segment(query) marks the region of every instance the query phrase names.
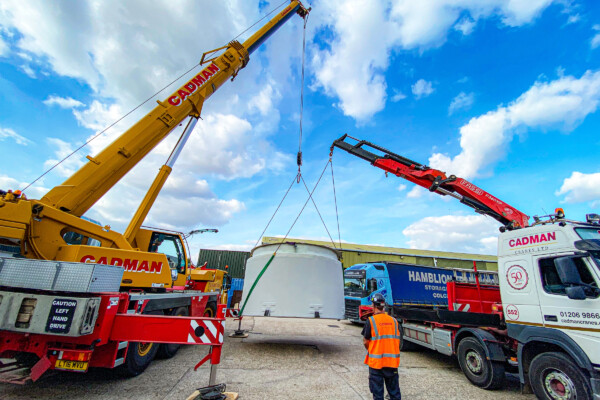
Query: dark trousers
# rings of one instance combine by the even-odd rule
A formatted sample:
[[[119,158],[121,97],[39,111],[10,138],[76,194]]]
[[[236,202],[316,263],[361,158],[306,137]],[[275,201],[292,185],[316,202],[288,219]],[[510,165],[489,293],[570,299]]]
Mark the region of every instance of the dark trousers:
[[[398,368],[386,368],[379,369],[369,368],[369,387],[374,400],[384,400],[384,382],[391,400],[401,400],[401,394],[399,384]]]

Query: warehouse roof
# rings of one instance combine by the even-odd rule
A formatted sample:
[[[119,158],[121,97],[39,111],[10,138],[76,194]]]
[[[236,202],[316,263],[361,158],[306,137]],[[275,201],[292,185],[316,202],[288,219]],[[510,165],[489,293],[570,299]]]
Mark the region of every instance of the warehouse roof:
[[[387,254],[414,256],[429,257],[450,259],[469,260],[492,262],[497,262],[497,256],[489,255],[465,253],[453,252],[446,252],[430,250],[425,250],[401,248],[381,246],[347,243],[341,242],[342,251]],[[305,243],[333,247],[332,242],[305,239],[293,238],[288,238],[284,241],[289,242]],[[278,243],[282,241],[283,237],[263,237],[262,242],[264,244]],[[339,249],[339,243],[335,243],[335,247]]]

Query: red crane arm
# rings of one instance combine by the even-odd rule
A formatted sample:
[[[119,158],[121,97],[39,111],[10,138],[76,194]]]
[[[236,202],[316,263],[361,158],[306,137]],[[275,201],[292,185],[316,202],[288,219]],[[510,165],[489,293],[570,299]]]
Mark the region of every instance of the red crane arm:
[[[333,142],[332,148],[337,147],[369,162],[374,166],[400,177],[441,195],[449,195],[457,199],[462,203],[472,208],[478,213],[491,216],[500,222],[508,229],[513,229],[528,226],[529,217],[515,208],[503,202],[467,180],[452,175],[448,177],[444,172],[426,166],[396,154],[386,149],[371,143],[358,140],[356,144],[350,144],[344,140],[349,136],[345,135]],[[384,155],[378,155],[362,148],[369,147],[380,151]]]

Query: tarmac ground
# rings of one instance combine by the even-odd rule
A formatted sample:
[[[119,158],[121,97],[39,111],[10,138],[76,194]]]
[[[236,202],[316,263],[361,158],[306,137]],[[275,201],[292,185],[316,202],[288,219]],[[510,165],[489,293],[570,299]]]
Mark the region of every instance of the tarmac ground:
[[[368,387],[368,369],[363,363],[365,352],[361,337],[361,327],[345,321],[318,319],[295,319],[289,318],[245,317],[241,328],[250,331],[247,339],[225,338],[222,356],[217,375],[217,383],[226,383],[228,392],[238,392],[240,400],[285,399],[292,400],[311,399],[372,399]],[[147,399],[184,400],[198,388],[208,385],[210,367],[204,366],[194,372],[194,365],[208,352],[205,346],[189,346],[181,349],[175,357],[167,360],[156,360],[138,377],[126,379],[117,376],[110,370],[92,369],[86,374],[58,372],[44,376],[37,382],[25,385],[0,384],[0,400],[31,399],[97,400],[114,399]],[[497,391],[486,391],[471,385],[462,373],[455,359],[425,349],[415,352],[402,353],[399,374],[403,399],[485,399],[504,400],[508,399],[533,400],[535,396],[521,394],[517,378],[509,374],[504,388]],[[226,335],[237,329],[238,321],[227,320]]]

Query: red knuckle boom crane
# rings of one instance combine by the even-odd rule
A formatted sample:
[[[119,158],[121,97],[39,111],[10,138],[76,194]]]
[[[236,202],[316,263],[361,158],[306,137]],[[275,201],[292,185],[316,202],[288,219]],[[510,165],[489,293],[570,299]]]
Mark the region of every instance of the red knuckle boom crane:
[[[345,134],[334,141],[331,147],[331,151],[336,147],[369,162],[374,166],[418,185],[443,196],[448,195],[457,199],[462,203],[472,208],[478,213],[492,217],[502,224],[501,230],[510,230],[529,226],[529,216],[502,201],[470,182],[454,175],[447,176],[444,172],[416,162],[392,152],[382,147],[366,141],[356,139]],[[365,149],[364,147],[376,150],[384,154],[380,155]],[[355,139],[357,143],[353,144],[346,141],[346,138]]]

